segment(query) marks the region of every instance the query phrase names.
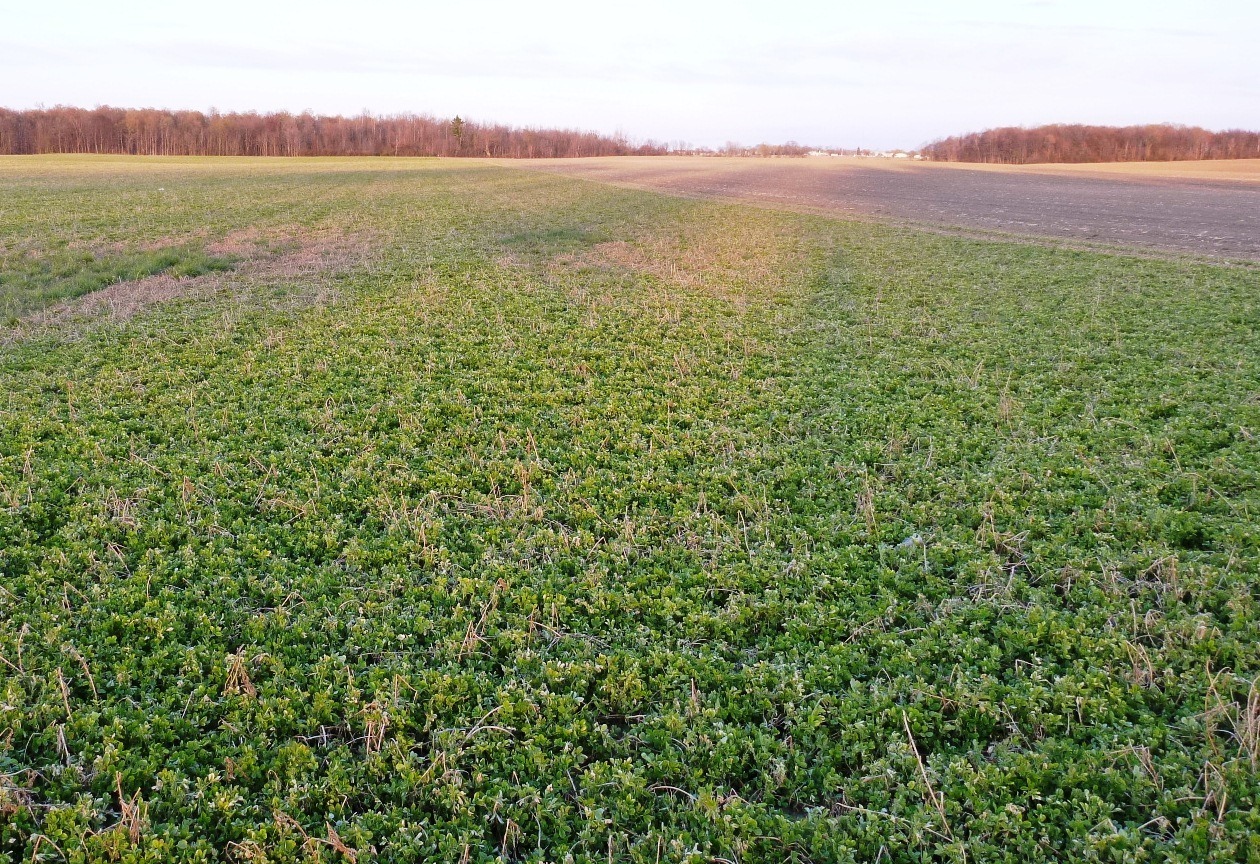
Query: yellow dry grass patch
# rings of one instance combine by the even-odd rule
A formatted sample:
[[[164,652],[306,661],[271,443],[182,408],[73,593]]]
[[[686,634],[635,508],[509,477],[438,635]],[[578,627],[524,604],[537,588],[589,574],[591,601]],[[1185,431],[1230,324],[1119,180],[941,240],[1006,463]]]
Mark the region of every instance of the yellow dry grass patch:
[[[737,225],[715,214],[715,218],[688,223],[680,234],[641,234],[628,239],[602,242],[580,252],[560,254],[551,260],[549,267],[554,271],[570,271],[583,268],[618,271],[649,276],[664,288],[680,288],[690,291],[701,291],[729,302],[742,310],[752,299],[762,299],[785,290],[807,264],[805,251],[798,238],[773,230],[773,226],[760,221],[751,226],[745,221]]]

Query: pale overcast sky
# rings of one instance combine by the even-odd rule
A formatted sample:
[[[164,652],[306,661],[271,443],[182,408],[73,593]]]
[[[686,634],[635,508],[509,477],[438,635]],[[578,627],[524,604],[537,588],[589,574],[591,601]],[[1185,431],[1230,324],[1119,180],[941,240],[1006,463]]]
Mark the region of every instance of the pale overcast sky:
[[[1120,124],[1167,121],[1221,128],[1260,128],[1260,0],[964,0],[830,0],[579,2],[461,2],[216,0],[203,5],[151,0],[105,0],[18,4],[10,0],[0,16],[0,107],[23,108],[54,104],[341,113],[416,112],[526,125],[574,127],[704,145],[789,140],[826,146],[914,147],[937,137],[995,126],[1067,122]]]

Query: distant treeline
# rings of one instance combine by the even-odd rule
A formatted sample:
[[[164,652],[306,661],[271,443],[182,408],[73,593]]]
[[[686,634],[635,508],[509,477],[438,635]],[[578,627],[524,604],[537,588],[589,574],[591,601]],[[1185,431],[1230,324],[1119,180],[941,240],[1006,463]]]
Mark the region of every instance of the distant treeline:
[[[814,148],[791,141],[781,144],[773,144],[763,143],[749,147],[735,142],[728,142],[722,147],[715,150],[707,148],[698,148],[692,152],[702,155],[711,155],[754,157],[785,156],[804,156]]]
[[[1008,127],[942,139],[927,145],[921,152],[929,158],[944,161],[1018,164],[1033,163],[1065,163],[1260,158],[1260,133],[1237,130],[1214,132],[1200,128],[1164,124],[1121,127],[1077,125],[1053,125],[1034,128]]]
[[[0,154],[86,153],[151,155],[286,156],[382,155],[401,156],[469,156],[523,158],[577,157],[664,153],[668,148],[653,142],[635,146],[622,137],[575,130],[522,128],[411,114],[348,117],[281,113],[227,113],[103,107],[92,109],[60,107],[21,111],[0,108]]]

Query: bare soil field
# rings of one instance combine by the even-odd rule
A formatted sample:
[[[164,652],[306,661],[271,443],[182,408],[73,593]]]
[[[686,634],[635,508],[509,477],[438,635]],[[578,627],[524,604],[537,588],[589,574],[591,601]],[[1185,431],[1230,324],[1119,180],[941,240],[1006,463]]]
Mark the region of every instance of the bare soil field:
[[[1086,165],[993,166],[846,158],[812,159],[752,159],[701,157],[623,157],[606,159],[518,162],[512,164],[631,187],[652,189],[692,197],[731,199],[791,209],[907,222],[927,226],[1072,241],[1081,244],[1238,260],[1260,261],[1260,161]]]
[[[1182,181],[1215,182],[1227,184],[1260,184],[1260,159],[1235,159],[1230,160],[1175,161],[1171,162],[1135,162],[1060,164],[996,165],[965,163],[929,163],[930,167],[960,170],[983,170],[1001,173],[1032,174],[1119,179],[1140,182],[1178,182]]]

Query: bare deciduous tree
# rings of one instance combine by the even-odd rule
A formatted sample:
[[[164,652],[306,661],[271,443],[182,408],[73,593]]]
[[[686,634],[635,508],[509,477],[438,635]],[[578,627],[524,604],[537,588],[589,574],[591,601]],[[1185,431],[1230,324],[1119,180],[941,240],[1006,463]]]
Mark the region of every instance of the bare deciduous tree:
[[[92,110],[60,106],[48,109],[17,111],[0,108],[0,154],[89,153],[152,155],[297,156],[362,155],[431,156],[479,155],[513,157],[601,156],[634,154],[653,155],[667,152],[667,147],[651,142],[634,146],[621,137],[569,129],[535,129],[476,123],[457,117],[448,121],[425,115],[405,114],[376,117],[366,112],[356,117],[279,113],[269,114],[174,111],[101,107]]]
[[[1066,162],[1169,161],[1213,159],[1260,158],[1260,133],[1240,130],[1214,132],[1200,128],[1163,124],[1122,127],[1075,125],[1054,125],[1032,128],[1006,127],[942,139],[926,146],[922,152],[930,158],[942,161],[999,163],[1013,164]]]

